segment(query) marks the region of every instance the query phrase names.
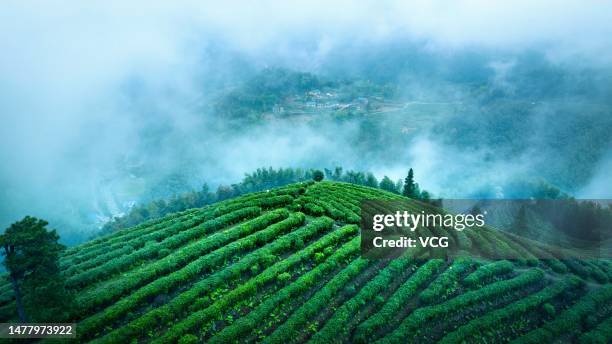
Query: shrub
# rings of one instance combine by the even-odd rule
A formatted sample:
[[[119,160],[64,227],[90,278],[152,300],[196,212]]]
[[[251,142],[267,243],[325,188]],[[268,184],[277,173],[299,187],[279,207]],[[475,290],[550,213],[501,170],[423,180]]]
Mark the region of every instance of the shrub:
[[[193,344],[198,343],[198,337],[192,334],[188,334],[182,337],[181,337],[178,343],[181,344]]]
[[[171,251],[169,249],[165,248],[164,248],[158,251],[158,257],[164,257],[170,254]]]
[[[422,292],[419,297],[420,301],[424,303],[431,303],[435,301],[444,301],[449,296],[456,291],[459,285],[458,280],[463,273],[476,264],[468,258],[459,258],[445,271],[436,278],[429,286],[429,287]]]
[[[315,262],[320,262],[324,260],[325,258],[325,254],[321,253],[322,252],[317,252],[316,254],[315,252],[315,256],[314,258]]]
[[[463,282],[467,285],[471,287],[476,287],[482,285],[486,281],[493,277],[505,274],[513,271],[514,267],[512,263],[506,260],[502,260],[485,265],[482,266],[472,273],[465,278]]]
[[[315,204],[311,203],[305,203],[303,207],[304,211],[309,214],[315,216],[320,216],[324,214],[325,213],[325,209]]]
[[[609,343],[612,338],[612,317],[605,320],[592,330],[586,333],[582,334],[579,338],[579,342],[582,344],[604,344]]]
[[[294,211],[301,211],[303,207],[302,206],[301,204],[297,202],[292,202],[288,207],[289,210]]]
[[[257,274],[258,273],[260,268],[258,264],[254,264],[256,265],[251,266],[250,270],[253,275]]]
[[[299,249],[300,249],[304,247],[304,243],[303,239],[300,238],[296,238],[294,242],[295,247]]]
[[[287,272],[283,272],[277,276],[277,281],[282,284],[284,284],[288,282],[291,278],[291,275]]]
[[[543,306],[544,311],[551,317],[555,317],[554,316],[556,313],[555,307],[551,304],[549,303],[545,303]]]

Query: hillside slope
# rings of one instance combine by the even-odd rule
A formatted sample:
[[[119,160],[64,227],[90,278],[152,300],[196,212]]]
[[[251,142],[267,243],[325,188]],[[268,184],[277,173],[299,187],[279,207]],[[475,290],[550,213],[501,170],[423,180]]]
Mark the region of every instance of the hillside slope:
[[[74,314],[79,342],[114,343],[137,341],[160,343],[203,341],[216,343],[261,341],[267,343],[311,342],[367,342],[394,343],[439,341],[453,343],[463,339],[469,342],[548,342],[554,340],[609,341],[612,318],[612,270],[608,261],[524,260],[489,262],[470,258],[425,260],[407,256],[392,260],[367,260],[360,257],[359,204],[362,199],[404,199],[380,190],[343,183],[321,182],[295,184],[265,192],[255,193],[148,222],[67,250],[60,261],[69,287],[74,292],[78,307]],[[510,242],[506,234],[491,229],[464,234],[448,233],[453,240],[482,250],[517,250],[529,258],[529,251],[539,249]],[[14,320],[14,307],[10,285],[3,281],[0,287],[0,321]],[[416,210],[420,205],[406,199]]]

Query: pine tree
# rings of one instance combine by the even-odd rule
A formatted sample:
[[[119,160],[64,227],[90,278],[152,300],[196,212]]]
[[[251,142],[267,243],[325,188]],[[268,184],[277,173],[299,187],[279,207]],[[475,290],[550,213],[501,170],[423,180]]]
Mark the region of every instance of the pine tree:
[[[419,196],[416,183],[414,181],[414,172],[412,168],[410,168],[407,177],[405,178],[402,195],[407,197],[416,199]]]

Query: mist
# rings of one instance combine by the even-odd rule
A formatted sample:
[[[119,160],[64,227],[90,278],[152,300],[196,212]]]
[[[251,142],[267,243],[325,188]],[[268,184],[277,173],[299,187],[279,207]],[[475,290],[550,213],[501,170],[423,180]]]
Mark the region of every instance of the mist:
[[[470,197],[487,188],[497,197],[507,197],[506,184],[518,178],[540,178],[582,197],[612,197],[606,172],[612,145],[609,134],[612,62],[612,5],[600,2],[521,1],[496,5],[486,1],[430,2],[390,2],[308,1],[292,3],[188,2],[180,5],[143,2],[103,2],[84,4],[52,2],[6,2],[0,12],[0,161],[0,225],[4,228],[26,215],[46,218],[68,244],[78,242],[92,235],[108,219],[151,197],[149,193],[170,176],[179,176],[187,188],[197,189],[205,182],[213,186],[238,182],[246,172],[265,166],[319,168],[336,166],[373,172],[379,177],[403,178],[408,168],[414,166],[420,186],[444,197]],[[399,100],[452,105],[429,117],[427,105],[408,111],[421,114],[416,125],[410,116],[364,120],[305,121],[269,120],[247,126],[230,123],[214,110],[217,100],[265,70],[276,67],[314,74],[331,80],[350,78],[396,85]],[[498,145],[499,137],[486,137],[496,123],[489,120],[498,110],[499,99],[525,103],[523,136]],[[593,155],[585,162],[556,146],[559,138],[570,137],[582,128],[598,134],[581,139]],[[585,169],[570,175],[560,172],[572,168],[571,161],[579,161]],[[487,94],[474,94],[475,84],[490,86]],[[513,111],[501,119],[517,116]]]

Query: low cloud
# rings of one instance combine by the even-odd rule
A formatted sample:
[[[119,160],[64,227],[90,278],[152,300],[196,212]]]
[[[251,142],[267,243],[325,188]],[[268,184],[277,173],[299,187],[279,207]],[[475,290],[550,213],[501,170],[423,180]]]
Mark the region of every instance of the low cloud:
[[[465,192],[450,179],[461,176],[464,187],[489,176],[493,184],[502,176],[518,172],[512,162],[481,163],[483,151],[468,154],[421,135],[408,147],[403,140],[390,148],[385,158],[375,159],[350,144],[359,130],[354,123],[318,127],[305,124],[270,122],[248,132],[222,126],[211,105],[221,93],[236,87],[251,74],[267,66],[280,66],[332,75],[340,70],[358,74],[372,71],[371,60],[385,68],[394,68],[415,45],[432,65],[471,51],[508,57],[483,59],[496,74],[500,87],[511,87],[506,73],[512,73],[512,56],[531,49],[541,51],[553,64],[607,67],[612,56],[610,46],[612,5],[602,2],[517,1],[499,4],[486,1],[355,2],[351,1],[245,2],[209,2],[163,3],[106,1],[83,4],[48,1],[44,2],[8,1],[0,12],[0,76],[0,160],[4,162],[0,174],[0,225],[4,227],[27,214],[47,218],[66,235],[76,233],[99,221],[98,217],[123,208],[163,176],[180,171],[190,177],[193,187],[206,180],[212,183],[233,183],[245,173],[259,166],[332,166],[367,169],[400,178],[409,164],[417,167],[423,186],[440,194]],[[461,99],[466,91],[447,80],[429,81],[419,74],[420,67],[408,66],[402,70],[403,93],[432,100],[441,94]],[[454,74],[445,64],[432,66],[436,73]],[[381,61],[380,56],[399,56],[397,60]]]

